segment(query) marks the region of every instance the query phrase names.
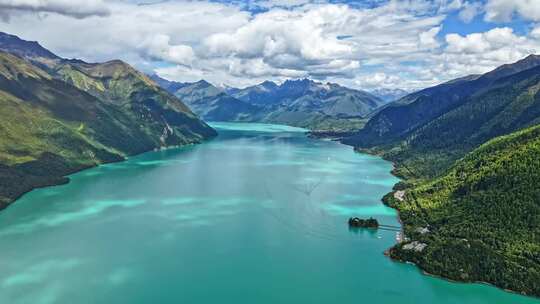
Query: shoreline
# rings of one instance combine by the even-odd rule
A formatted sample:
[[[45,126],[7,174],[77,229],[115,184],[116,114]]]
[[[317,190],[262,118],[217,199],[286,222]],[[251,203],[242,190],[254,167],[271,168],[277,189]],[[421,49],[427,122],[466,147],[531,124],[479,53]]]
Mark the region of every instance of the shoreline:
[[[19,200],[25,195],[34,190],[64,185],[69,184],[71,180],[70,180],[69,176],[80,172],[107,164],[118,163],[125,161],[130,157],[136,156],[155,151],[186,147],[188,146],[201,144],[215,138],[220,135],[216,130],[216,134],[207,138],[202,139],[202,140],[182,145],[175,145],[151,148],[134,154],[127,155],[120,159],[102,162],[91,165],[84,165],[69,171],[62,175],[53,177],[57,180],[44,181],[40,184],[37,184],[29,189],[21,192],[10,199],[4,201],[0,200],[0,212],[8,208]],[[305,133],[308,138],[310,134],[314,131],[306,129]],[[320,137],[312,137],[323,140],[326,137],[322,136]],[[296,127],[291,125],[283,124],[283,126]],[[204,121],[209,125],[214,122]],[[339,138],[335,138],[334,141],[339,141]],[[255,122],[244,122],[247,123],[257,123]],[[233,122],[236,123],[245,123],[243,122]]]
[[[484,285],[495,288],[502,291],[524,297],[536,299],[540,300],[539,296],[525,294],[517,291],[500,287],[489,282],[483,281],[473,281],[457,280],[449,278],[444,276],[431,273],[426,270],[420,265],[414,262],[407,260],[403,260],[391,257],[390,254],[390,250],[400,243],[396,243],[393,247],[391,247],[384,251],[384,255],[388,257],[391,260],[400,263],[408,264],[413,265],[424,275],[435,278],[444,280],[448,282],[460,284],[477,284]],[[402,222],[399,209],[394,207],[390,206],[383,202],[387,206],[397,211],[398,213],[398,220],[402,226],[402,232],[403,230],[403,222]],[[397,190],[393,190],[387,194],[394,194]],[[404,232],[403,233],[403,237],[405,237]]]
[[[456,284],[464,284],[462,285],[472,284],[483,285],[491,287],[507,293],[508,293],[526,298],[536,299],[540,300],[540,297],[525,294],[509,289],[502,288],[495,285],[491,283],[483,281],[461,281],[452,279],[439,275],[431,273],[425,270],[419,265],[413,262],[409,261],[396,259],[389,257],[389,259],[398,263],[413,265],[423,275]]]
[[[412,261],[399,259],[391,257],[390,251],[401,243],[395,243],[393,246],[385,250],[383,254],[393,261],[401,263],[414,265],[422,274],[434,278],[441,279],[448,282],[460,284],[477,284],[484,285],[495,288],[501,291],[524,297],[536,299],[540,300],[540,296],[531,295],[519,292],[514,290],[503,288],[489,282],[483,281],[475,281],[455,280],[444,276],[431,273],[426,270],[420,265]],[[398,164],[393,161],[386,158],[379,153],[375,153],[365,149],[359,149],[353,146],[351,146],[355,152],[367,154],[380,157],[383,159],[392,163],[393,167],[391,174],[399,179],[406,182],[410,179],[397,173]],[[405,238],[404,226],[399,208],[392,206],[386,202],[386,198],[390,196],[393,197],[397,191],[403,191],[403,189],[394,189],[401,182],[399,182],[394,185],[392,190],[386,194],[381,198],[381,202],[385,205],[397,211],[398,220],[401,226],[402,238]],[[350,146],[351,145],[345,144],[340,141],[344,145]]]
[[[79,173],[86,170],[96,168],[100,166],[110,164],[123,162],[129,159],[129,157],[133,157],[141,155],[147,153],[151,152],[155,152],[164,150],[182,148],[202,144],[213,139],[219,135],[215,135],[201,140],[201,141],[189,143],[182,145],[175,145],[160,147],[156,147],[143,151],[125,156],[121,159],[108,161],[103,162],[92,165],[82,166],[73,170],[68,172],[61,176],[56,176],[57,180],[56,181],[44,182],[40,185],[34,186],[32,188],[22,192],[14,197],[12,200],[4,202],[0,202],[0,212],[1,212],[8,208],[19,200],[25,195],[34,190],[39,189],[58,186],[66,185],[71,182],[70,176],[74,174]]]

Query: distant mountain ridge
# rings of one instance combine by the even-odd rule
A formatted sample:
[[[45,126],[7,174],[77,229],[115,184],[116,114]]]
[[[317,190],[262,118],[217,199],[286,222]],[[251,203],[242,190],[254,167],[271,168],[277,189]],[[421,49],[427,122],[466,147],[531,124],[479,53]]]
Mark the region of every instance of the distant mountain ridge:
[[[175,95],[184,102],[196,113],[204,119],[208,121],[249,121],[256,120],[258,115],[260,115],[262,108],[239,100],[229,95],[222,89],[218,88],[204,80],[193,83],[185,83],[171,82],[163,79],[156,75],[150,76],[158,83],[164,83],[171,94]]]
[[[379,89],[375,89],[370,91],[370,93],[385,101],[386,102],[390,102],[398,100],[403,97],[409,94],[409,92],[405,90],[397,88],[396,89],[380,88]]]
[[[0,208],[5,207],[22,194],[36,187],[67,182],[65,175],[103,163],[121,160],[128,156],[162,147],[197,143],[216,135],[215,131],[197,117],[186,105],[163,89],[145,75],[124,62],[117,60],[101,63],[87,63],[83,61],[63,59],[40,46],[37,42],[24,41],[16,36],[0,33],[0,144]]]
[[[190,84],[167,81],[155,75],[152,78],[189,105],[195,112],[207,120],[230,121],[242,121],[276,123],[285,124],[312,129],[325,128],[354,128],[367,115],[386,102],[367,92],[351,89],[330,83],[324,84],[307,79],[293,80],[288,80],[281,84],[268,81],[242,89],[229,87],[219,88],[203,80]]]
[[[190,83],[186,83],[170,81],[160,77],[155,74],[148,76],[159,85],[159,86],[172,93],[188,85],[190,85]]]
[[[254,104],[267,105],[281,105],[297,107],[311,107],[315,110],[331,116],[364,116],[368,114],[376,108],[384,104],[384,101],[373,95],[367,92],[358,90],[351,89],[332,83],[322,83],[307,79],[301,79],[297,80],[288,80],[279,85],[269,81],[264,82],[258,85],[239,90],[231,95],[240,100]]]

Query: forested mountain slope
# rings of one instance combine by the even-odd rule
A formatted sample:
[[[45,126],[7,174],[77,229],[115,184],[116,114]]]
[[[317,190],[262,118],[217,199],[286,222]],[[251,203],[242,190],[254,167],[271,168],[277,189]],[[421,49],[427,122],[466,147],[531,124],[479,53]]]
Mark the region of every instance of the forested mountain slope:
[[[485,281],[503,288],[536,296],[540,295],[540,180],[540,56],[531,56],[514,64],[503,66],[487,74],[470,76],[412,94],[382,109],[369,120],[364,129],[345,141],[358,149],[375,153],[395,162],[395,173],[406,179],[395,188],[396,192],[385,197],[385,201],[398,210],[404,226],[405,241],[390,250],[390,255],[397,259],[414,262],[430,273],[461,281]]]
[[[425,113],[416,105],[419,101],[409,104],[393,105],[383,110],[367,123],[365,129],[344,142],[379,153],[401,165],[399,173],[404,176],[421,177],[431,177],[441,173],[456,160],[481,144],[494,137],[510,133],[535,124],[540,123],[540,65],[523,71],[524,63],[536,62],[537,57],[530,56],[526,59],[517,63],[517,67],[507,65],[481,76],[474,77],[475,81],[482,79],[490,79],[488,87],[483,87],[470,96],[460,97],[450,109],[429,120],[425,119],[432,114],[432,109],[427,109]],[[387,134],[382,133],[379,139],[371,140],[374,126],[391,107],[409,109],[405,112],[418,111],[416,115],[400,114],[403,121],[415,121],[415,117],[424,117],[422,124],[403,132],[398,136],[387,129]],[[449,97],[464,93],[461,89],[450,90],[447,86],[444,91]],[[470,79],[451,82],[451,86],[465,82],[471,87]],[[441,86],[426,90],[438,90],[440,95]],[[434,99],[433,103],[437,101],[444,103],[444,99]],[[510,71],[520,71],[510,75]],[[409,96],[403,100],[417,97]]]
[[[353,144],[366,147],[391,143],[405,138],[426,124],[446,113],[460,106],[474,98],[496,88],[502,84],[498,81],[512,75],[535,67],[540,65],[540,56],[532,55],[513,64],[503,66],[483,75],[475,75],[454,80],[444,84],[416,92],[406,96],[390,105],[373,116],[366,125],[355,137],[348,141]]]
[[[399,209],[406,235],[411,238],[409,242],[401,243],[391,250],[391,255],[395,258],[415,262],[427,272],[458,280],[490,282],[502,288],[521,292],[540,297],[540,125],[511,134],[496,138],[481,146],[460,160],[441,177],[416,185],[406,191],[405,199],[401,201],[389,195],[387,199],[390,205]],[[426,248],[420,251],[412,249],[407,244],[424,244]]]

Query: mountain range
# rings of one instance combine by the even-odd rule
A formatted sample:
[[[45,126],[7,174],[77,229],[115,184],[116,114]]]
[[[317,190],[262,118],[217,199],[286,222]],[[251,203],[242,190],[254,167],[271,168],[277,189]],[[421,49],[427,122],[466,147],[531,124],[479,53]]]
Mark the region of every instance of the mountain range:
[[[216,135],[215,131],[197,117],[185,104],[152,81],[145,75],[122,61],[116,60],[103,63],[88,63],[78,60],[63,59],[42,47],[36,42],[25,41],[13,35],[0,33],[0,151],[0,207],[4,207],[22,194],[36,187],[67,182],[64,176],[82,169],[103,163],[121,160],[128,156],[161,147],[196,143]]]
[[[157,74],[150,77],[188,105],[194,112],[207,121],[256,121],[262,114],[262,108],[239,100],[227,94],[226,92],[203,80],[193,83],[181,83],[168,81],[157,76]]]
[[[153,76],[149,77],[124,62],[117,60],[100,63],[88,63],[80,60],[61,58],[35,42],[26,41],[12,35],[0,32],[0,207],[5,207],[22,194],[34,188],[68,182],[66,175],[98,164],[122,160],[131,155],[163,147],[198,143],[217,134],[198,117],[210,120],[281,123],[317,130],[347,130],[341,140],[357,150],[377,154],[395,163],[394,173],[404,179],[384,199],[385,203],[398,210],[403,226],[404,240],[389,250],[388,254],[395,259],[415,263],[427,272],[455,280],[474,282],[480,281],[529,295],[540,296],[540,77],[540,56],[532,55],[484,74],[467,76],[399,97],[404,92],[379,90],[373,94],[328,83],[321,83],[306,79],[285,81],[282,85],[267,81],[247,88],[217,87],[203,80],[193,83],[179,83]]]
[[[284,124],[312,129],[348,129],[359,128],[364,118],[378,108],[385,104],[385,101],[367,92],[347,88],[337,84],[316,82],[308,79],[288,80],[281,84],[267,81],[257,85],[241,89],[228,87],[224,88],[219,88],[203,80],[195,83],[183,83],[168,81],[154,74],[151,78],[187,104],[205,120],[214,121],[237,121],[275,123]]]

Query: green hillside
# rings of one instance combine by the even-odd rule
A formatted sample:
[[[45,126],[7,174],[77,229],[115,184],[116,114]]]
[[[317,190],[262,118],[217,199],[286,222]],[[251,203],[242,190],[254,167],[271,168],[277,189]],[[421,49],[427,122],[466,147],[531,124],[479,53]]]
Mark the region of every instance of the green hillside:
[[[216,133],[205,124],[181,101],[160,87],[145,75],[122,61],[115,60],[109,62],[94,64],[79,62],[66,62],[56,67],[54,73],[68,83],[96,97],[101,100],[116,106],[130,118],[145,122],[145,132],[154,137],[159,134],[163,145],[179,145],[189,143],[189,138],[196,137],[200,134],[204,136],[212,136]]]
[[[66,182],[64,176],[73,172],[102,163],[121,160],[127,156],[147,151],[162,146],[196,143],[215,134],[213,130],[201,121],[176,99],[149,82],[142,85],[133,80],[133,87],[126,85],[120,80],[123,74],[116,68],[109,71],[113,76],[103,76],[110,82],[122,83],[114,94],[120,98],[122,92],[130,92],[124,96],[124,103],[119,104],[105,98],[99,98],[89,86],[82,90],[21,58],[0,51],[0,138],[0,208],[4,207],[22,194],[36,187]],[[103,78],[80,78],[99,87],[100,80],[107,91],[109,82],[103,84]]]
[[[476,149],[454,165],[447,173],[440,177],[406,190],[405,198],[402,202],[390,195],[386,198],[389,204],[399,210],[409,241],[398,245],[391,250],[391,256],[398,259],[414,262],[430,273],[458,280],[490,282],[502,288],[513,290],[540,297],[540,125],[528,129],[494,139]],[[413,249],[406,249],[408,244],[415,241],[428,246],[419,252]]]
[[[399,152],[394,154],[406,163],[409,168],[414,167],[419,176],[435,176],[465,154],[485,142],[495,137],[506,134],[540,123],[540,66],[502,79],[494,83],[494,88],[486,92],[470,98],[462,105],[444,114],[407,136],[406,143]]]
[[[372,142],[361,133],[346,141],[363,149],[380,154],[398,164],[397,172],[400,176],[417,178],[434,177],[443,172],[457,160],[481,144],[495,137],[506,134],[540,123],[540,67],[536,67],[504,77],[490,83],[490,87],[462,100],[459,105],[426,122],[422,126],[409,131],[396,138],[391,137],[383,142]],[[379,119],[375,117],[366,124],[366,128],[373,124],[372,120]]]
[[[509,77],[534,68],[540,66],[540,56],[531,55],[515,63],[502,66],[488,73],[481,75],[474,75],[458,79],[416,92],[408,95],[377,112],[366,125],[364,129],[360,130],[356,136],[350,139],[350,143],[366,147],[389,144],[411,137],[414,133],[442,115],[459,107],[473,99],[488,92],[496,89]]]
[[[427,272],[460,281],[482,281],[492,283],[503,288],[538,296],[540,291],[540,183],[540,56],[530,56],[513,64],[502,66],[489,73],[462,78],[409,95],[379,111],[371,117],[364,128],[344,141],[359,150],[377,154],[396,163],[394,172],[405,180],[396,186],[396,192],[385,197],[385,201],[398,210],[403,223],[406,240],[389,251],[393,258],[416,263]]]

